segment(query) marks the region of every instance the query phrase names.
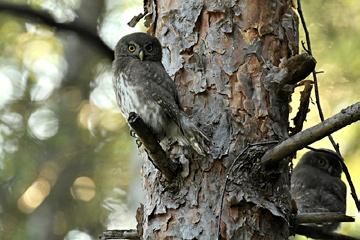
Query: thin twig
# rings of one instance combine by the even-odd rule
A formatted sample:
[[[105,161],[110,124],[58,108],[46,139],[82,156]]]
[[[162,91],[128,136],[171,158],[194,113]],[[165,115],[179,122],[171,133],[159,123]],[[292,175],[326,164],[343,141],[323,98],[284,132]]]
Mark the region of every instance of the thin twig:
[[[258,146],[260,145],[275,144],[279,142],[275,140],[272,141],[268,141],[262,142],[257,143],[247,144],[245,148],[243,148],[240,152],[233,160],[230,166],[227,171],[226,177],[224,182],[222,191],[220,204],[219,217],[217,228],[217,234],[219,240],[220,238],[220,227],[222,215],[224,198],[226,190],[227,185],[230,178],[230,175],[235,164],[245,152],[246,151],[252,146]]]
[[[344,172],[348,182],[351,190],[351,194],[353,198],[358,211],[360,211],[360,203],[356,193],[356,191],[351,178],[350,174],[346,165],[343,160],[340,150],[339,145],[334,139],[330,133],[328,137],[335,150],[341,157],[342,161],[340,161],[343,171]],[[302,10],[301,4],[301,0],[297,0],[297,8],[305,34],[307,48],[305,48],[307,52],[312,56],[312,52],[310,36]],[[316,70],[314,68],[313,75],[315,93],[316,105],[318,109],[319,116],[322,122],[325,120],[322,108],[321,106],[319,90]]]
[[[13,4],[0,2],[0,12],[3,11],[8,12],[22,18],[30,19],[36,22],[40,22],[41,23],[49,26],[54,27],[58,30],[62,30],[71,31],[75,33],[79,36],[83,38],[84,40],[89,42],[104,53],[109,59],[113,59],[114,54],[112,50],[106,45],[96,32],[91,30],[86,26],[78,22],[62,23],[56,22],[54,18],[46,11],[33,9],[27,5]]]

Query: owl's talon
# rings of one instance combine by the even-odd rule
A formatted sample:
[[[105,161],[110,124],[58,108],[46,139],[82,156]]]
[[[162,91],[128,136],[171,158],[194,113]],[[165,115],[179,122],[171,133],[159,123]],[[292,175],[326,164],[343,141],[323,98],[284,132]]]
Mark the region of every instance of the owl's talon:
[[[131,129],[130,132],[130,136],[137,139],[138,137],[135,131]]]
[[[139,148],[143,145],[142,144],[141,140],[137,138],[135,142],[136,142],[138,148]]]

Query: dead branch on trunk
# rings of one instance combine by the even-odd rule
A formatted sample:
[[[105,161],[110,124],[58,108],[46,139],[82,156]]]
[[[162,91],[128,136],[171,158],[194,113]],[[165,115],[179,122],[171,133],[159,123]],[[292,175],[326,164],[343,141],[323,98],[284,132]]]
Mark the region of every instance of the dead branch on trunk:
[[[141,13],[135,16],[127,23],[129,25],[127,26],[134,27],[135,27],[138,22],[144,17],[145,17],[147,13],[146,8],[144,12],[145,13]]]
[[[301,53],[303,54],[296,55],[290,58],[283,64],[282,69],[286,69],[287,73],[286,75],[279,84],[280,86],[284,86],[286,84],[295,84],[302,80],[303,80],[310,74],[314,71],[316,65],[316,61],[312,56],[307,53]]]
[[[154,165],[164,176],[169,182],[176,177],[181,168],[181,165],[174,162],[167,158],[165,151],[161,147],[153,133],[140,117],[140,116],[133,112],[129,114],[128,122],[131,127],[139,138],[144,146],[146,151],[148,154],[150,160]]]

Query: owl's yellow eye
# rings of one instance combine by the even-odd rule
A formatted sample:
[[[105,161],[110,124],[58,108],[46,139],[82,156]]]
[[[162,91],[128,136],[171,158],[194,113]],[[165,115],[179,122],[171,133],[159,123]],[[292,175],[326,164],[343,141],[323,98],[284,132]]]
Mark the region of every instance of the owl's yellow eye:
[[[130,52],[134,52],[136,49],[136,47],[132,44],[131,43],[128,47],[128,51]]]

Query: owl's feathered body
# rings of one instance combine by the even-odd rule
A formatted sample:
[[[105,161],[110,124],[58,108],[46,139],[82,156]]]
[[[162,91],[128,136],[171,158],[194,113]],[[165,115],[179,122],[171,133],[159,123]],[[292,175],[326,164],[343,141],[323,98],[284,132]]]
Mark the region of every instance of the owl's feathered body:
[[[117,45],[115,51],[115,59],[113,63],[114,73],[113,82],[118,104],[123,115],[127,119],[130,112],[136,112],[152,130],[160,141],[166,138],[174,138],[183,143],[191,145],[197,152],[203,155],[206,151],[206,144],[207,138],[191,121],[180,108],[176,87],[173,81],[167,73],[161,62],[162,52],[161,45],[157,39],[145,33],[136,33],[125,36],[121,39]]]
[[[114,86],[117,92],[117,100],[122,113],[127,120],[130,112],[136,112],[160,139],[166,135],[166,123],[170,123],[172,121],[158,103],[152,99],[150,82],[146,80],[151,72],[149,72],[146,66],[148,63],[139,64],[136,59],[128,59],[128,61],[124,68],[115,74],[114,81]],[[132,71],[137,73],[137,78],[131,78]]]
[[[346,208],[346,187],[340,178],[342,170],[339,161],[339,157],[336,153],[329,150],[322,149],[319,151],[311,151],[306,153],[300,160],[298,164],[294,169],[291,178],[291,196],[295,201],[299,213],[330,212],[336,212],[345,214]],[[329,231],[334,231],[339,225],[339,223],[330,223],[326,224],[316,225],[323,227],[324,230]]]

